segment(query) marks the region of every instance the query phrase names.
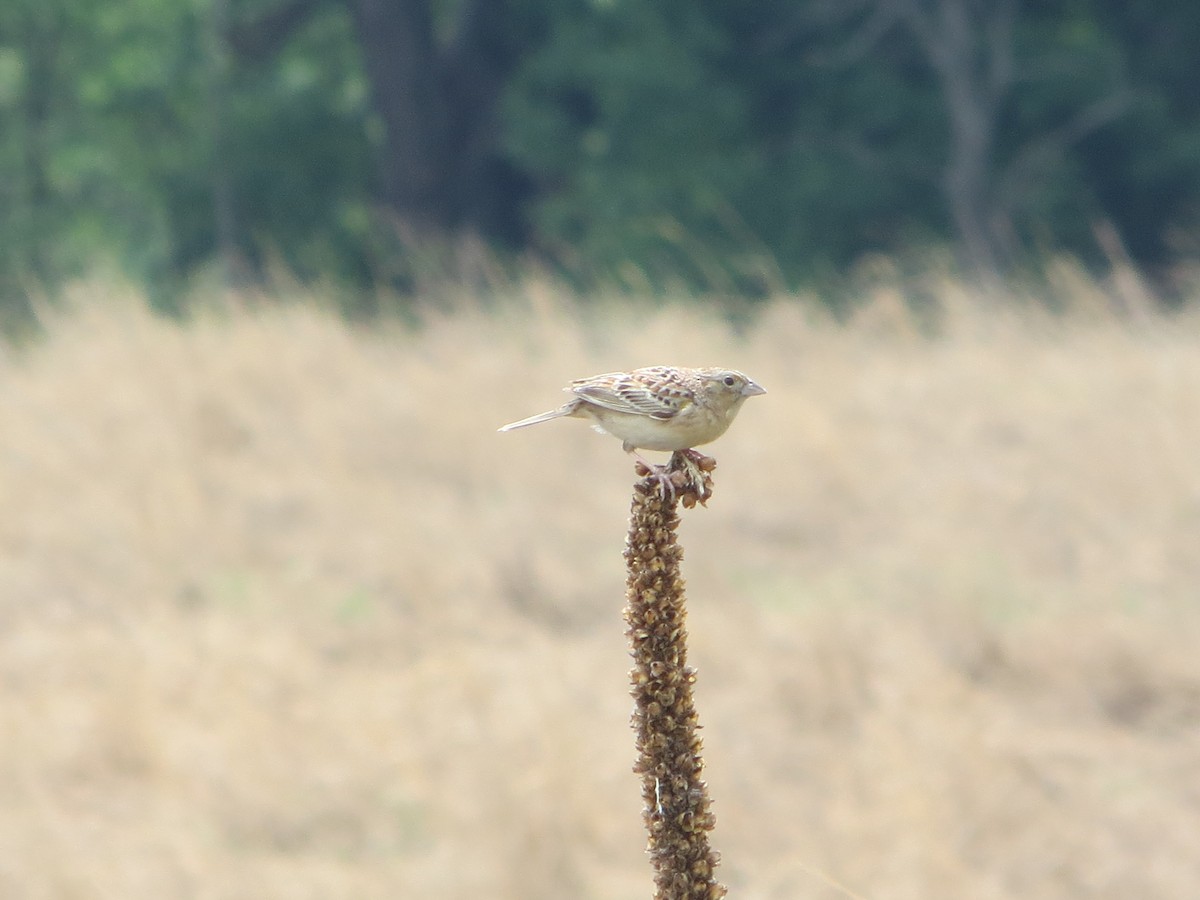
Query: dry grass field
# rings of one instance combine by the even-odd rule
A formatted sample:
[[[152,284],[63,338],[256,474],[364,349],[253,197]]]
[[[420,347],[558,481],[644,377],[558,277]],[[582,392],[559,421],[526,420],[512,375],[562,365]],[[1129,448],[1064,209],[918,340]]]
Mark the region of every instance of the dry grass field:
[[[737,900],[991,900],[1195,898],[1200,888],[1200,309],[1172,317],[1111,314],[1097,287],[1062,274],[1067,312],[991,305],[950,281],[931,288],[941,312],[922,327],[884,287],[849,322],[833,323],[802,300],[779,300],[737,330],[703,307],[646,308],[613,299],[577,309],[534,280],[495,307],[429,312],[417,327],[348,325],[313,300],[233,302],[180,323],[155,317],[128,290],[81,287],[32,346],[0,347],[0,896],[17,900],[60,898],[630,900],[651,896],[630,727],[621,555],[633,469],[617,443],[569,420],[500,436],[499,424],[554,406],[569,378],[648,363],[721,364],[744,369],[768,388],[710,451],[719,459],[714,500],[683,515],[693,657],[724,880]]]

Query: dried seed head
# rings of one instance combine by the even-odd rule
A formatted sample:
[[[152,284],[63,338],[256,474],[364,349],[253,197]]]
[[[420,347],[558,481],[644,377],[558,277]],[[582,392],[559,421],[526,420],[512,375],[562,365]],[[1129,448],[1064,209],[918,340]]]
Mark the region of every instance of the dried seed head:
[[[711,498],[714,461],[692,451],[675,453],[668,468],[673,490],[665,497],[661,480],[644,469],[645,479],[635,484],[630,528],[624,555],[628,566],[626,617],[634,662],[631,678],[635,707],[633,718],[639,756],[633,770],[642,776],[649,853],[656,870],[657,900],[724,897],[726,892],[713,875],[719,856],[708,846],[708,833],[715,826],[704,782],[700,778],[703,762],[692,690],[696,671],[687,665],[685,589],[680,570],[682,551],[677,542],[678,504],[690,508]]]

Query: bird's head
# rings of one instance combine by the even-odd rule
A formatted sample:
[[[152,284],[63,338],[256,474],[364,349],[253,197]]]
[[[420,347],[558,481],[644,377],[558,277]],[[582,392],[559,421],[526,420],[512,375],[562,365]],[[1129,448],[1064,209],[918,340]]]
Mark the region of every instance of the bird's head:
[[[706,384],[706,390],[712,403],[726,409],[737,409],[748,397],[766,393],[766,390],[742,372],[735,370],[713,368],[704,370],[703,374]]]

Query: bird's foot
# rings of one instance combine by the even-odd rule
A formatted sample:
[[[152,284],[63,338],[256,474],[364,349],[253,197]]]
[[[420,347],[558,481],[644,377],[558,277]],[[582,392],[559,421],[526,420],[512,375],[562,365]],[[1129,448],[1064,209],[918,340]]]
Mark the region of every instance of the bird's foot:
[[[704,506],[713,493],[711,473],[716,468],[716,460],[693,449],[675,451],[667,465],[654,464],[635,452],[636,463],[635,470],[639,476],[654,478],[664,500],[680,499],[685,508],[692,508],[698,503]]]
[[[646,459],[635,451],[631,451],[636,459],[635,472],[642,477],[653,477],[656,482],[664,500],[673,500],[676,495],[675,473],[671,471],[670,464],[664,465],[656,464]],[[684,486],[681,479],[680,487]]]
[[[673,454],[670,467],[681,472],[685,480],[685,487],[679,497],[685,508],[692,508],[698,503],[704,506],[713,493],[711,472],[716,468],[716,460],[693,449],[686,449]]]
[[[686,450],[676,451],[677,455],[684,457],[689,461],[694,464],[699,471],[703,473],[708,473],[714,470],[717,464],[715,458],[706,455],[695,449],[684,449]]]

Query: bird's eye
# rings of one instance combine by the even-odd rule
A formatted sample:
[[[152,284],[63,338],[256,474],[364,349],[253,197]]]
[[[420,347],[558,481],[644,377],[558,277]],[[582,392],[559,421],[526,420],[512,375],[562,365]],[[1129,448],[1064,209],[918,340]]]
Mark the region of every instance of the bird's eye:
[[[723,380],[723,382],[726,386],[731,387],[735,386],[736,381],[735,377],[731,375],[726,375]]]

